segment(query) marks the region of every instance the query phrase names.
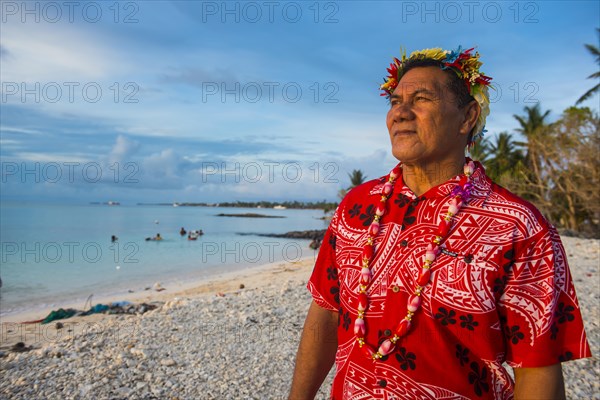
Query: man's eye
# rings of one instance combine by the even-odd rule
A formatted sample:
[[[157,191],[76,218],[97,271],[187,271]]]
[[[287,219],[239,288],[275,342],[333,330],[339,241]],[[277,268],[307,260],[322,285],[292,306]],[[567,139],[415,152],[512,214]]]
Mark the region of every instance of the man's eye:
[[[419,96],[415,97],[415,100],[420,101],[426,101],[430,99],[427,98],[422,96]]]

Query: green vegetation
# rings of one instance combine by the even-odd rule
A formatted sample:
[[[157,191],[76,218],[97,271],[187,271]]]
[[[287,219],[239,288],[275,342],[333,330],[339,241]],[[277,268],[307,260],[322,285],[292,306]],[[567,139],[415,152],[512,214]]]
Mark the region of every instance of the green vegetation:
[[[577,100],[576,105],[581,103],[590,97],[596,94],[600,91],[600,83],[598,83],[584,94]],[[585,44],[586,49],[596,58],[596,63],[600,65],[600,50],[597,45]],[[588,77],[588,79],[600,79],[600,69]],[[597,32],[600,38],[600,29],[597,29]]]
[[[364,183],[367,177],[365,176],[361,170],[353,170],[352,173],[349,173],[348,176],[350,180],[350,186],[344,189],[341,189],[338,193],[338,198],[343,199],[350,190],[355,187],[360,185],[360,184]]]
[[[213,203],[178,203],[179,206],[217,207],[228,207],[251,208],[272,208],[279,206],[291,209],[321,209],[325,212],[333,210],[337,207],[337,203],[336,203],[323,200],[318,202],[283,201],[283,202],[260,201],[256,202],[244,201]],[[162,205],[173,205],[170,203],[166,204],[159,204]]]
[[[495,181],[521,197],[530,201],[558,228],[589,237],[600,237],[600,154],[600,120],[597,111],[589,108],[572,106],[563,111],[558,120],[552,123],[547,121],[551,110],[542,111],[539,103],[534,106],[524,108],[524,115],[513,115],[519,126],[514,131],[522,136],[523,141],[514,141],[507,132],[500,133],[492,139],[485,139],[475,146],[471,152],[473,158],[482,162],[489,176]],[[577,100],[577,104],[598,93],[600,85],[598,83]],[[592,55],[596,57],[596,62],[600,67],[600,51],[597,46],[586,44],[585,46]],[[600,79],[600,70],[588,77],[592,79]]]

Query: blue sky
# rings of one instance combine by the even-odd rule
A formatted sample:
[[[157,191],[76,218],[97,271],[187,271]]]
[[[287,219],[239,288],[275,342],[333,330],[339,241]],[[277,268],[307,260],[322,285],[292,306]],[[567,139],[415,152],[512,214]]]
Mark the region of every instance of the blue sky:
[[[347,172],[361,168],[371,178],[385,174],[396,162],[391,154],[385,124],[387,105],[377,90],[392,56],[398,56],[401,46],[409,51],[430,47],[456,48],[477,46],[484,64],[482,71],[494,78],[495,87],[487,127],[489,136],[516,128],[513,116],[539,101],[554,119],[595,83],[585,78],[598,69],[583,43],[597,43],[600,10],[598,1],[451,2],[371,1],[214,2],[210,1],[37,2],[3,1],[0,37],[1,82],[0,138],[2,163],[1,201],[58,201],[78,203],[114,200],[125,203],[190,201],[209,202],[244,200],[337,200],[337,191],[348,184]],[[598,96],[584,104],[598,111]]]

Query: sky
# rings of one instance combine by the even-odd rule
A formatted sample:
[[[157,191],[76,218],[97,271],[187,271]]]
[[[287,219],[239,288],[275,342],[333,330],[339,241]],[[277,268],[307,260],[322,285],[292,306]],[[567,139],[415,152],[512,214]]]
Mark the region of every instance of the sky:
[[[0,198],[1,202],[30,201],[77,203],[118,201],[124,204],[167,202],[300,201],[338,201],[337,191],[349,185],[348,173],[359,168],[370,178],[385,175],[397,162],[391,154],[385,121],[388,105],[378,89],[391,59],[405,49],[475,47],[481,55],[482,72],[492,77],[495,90],[491,92],[491,112],[486,125],[490,138],[502,131],[513,132],[517,125],[513,115],[539,102],[553,120],[597,82],[585,79],[599,68],[583,44],[599,44],[596,28],[600,26],[600,3],[596,1],[269,1],[0,1],[0,146],[1,168]],[[598,111],[597,95],[583,104]]]

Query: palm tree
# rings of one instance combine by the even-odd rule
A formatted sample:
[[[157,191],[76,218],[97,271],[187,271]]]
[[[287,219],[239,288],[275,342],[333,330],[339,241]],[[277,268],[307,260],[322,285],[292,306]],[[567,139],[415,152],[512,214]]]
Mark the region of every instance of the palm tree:
[[[532,173],[539,176],[541,167],[541,161],[539,155],[534,151],[535,146],[530,146],[530,143],[542,141],[547,132],[548,124],[544,121],[550,113],[550,109],[542,113],[539,102],[535,106],[531,107],[526,106],[524,109],[526,116],[512,115],[519,123],[521,127],[516,129],[516,131],[522,134],[527,141],[525,142],[515,142],[515,144],[526,149],[525,159],[525,163]]]
[[[535,106],[531,107],[523,107],[526,114],[525,116],[512,115],[519,123],[521,127],[515,130],[519,132],[524,135],[526,139],[542,134],[541,130],[546,125],[545,121],[546,117],[550,114],[550,110],[545,111],[542,115],[539,102]]]
[[[347,189],[349,190],[365,182],[366,177],[361,170],[353,170],[351,174],[348,174],[350,180],[351,186]]]
[[[495,142],[489,144],[489,155],[490,157],[486,164],[487,168],[487,173],[493,181],[498,181],[504,175],[508,174],[512,175],[515,171],[515,169],[523,159],[523,156],[520,150],[516,148],[516,142],[512,140],[511,135],[507,132],[501,132],[496,138]]]
[[[579,104],[595,94],[600,90],[600,82],[584,94],[577,100],[576,105]],[[584,45],[591,54],[591,55],[596,57],[596,63],[600,64],[600,50],[597,46],[589,44]],[[588,79],[600,79],[600,69],[588,77]],[[600,37],[600,29],[597,29],[598,33]]]
[[[489,155],[490,143],[488,137],[482,137],[479,141],[475,142],[469,150],[470,157],[474,160],[480,162],[485,165],[488,159]]]
[[[338,198],[343,199],[350,190],[355,187],[360,185],[361,184],[365,182],[366,177],[361,170],[353,170],[351,174],[350,172],[348,175],[350,179],[350,186],[347,188],[340,189],[338,193]]]

